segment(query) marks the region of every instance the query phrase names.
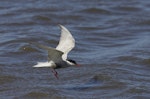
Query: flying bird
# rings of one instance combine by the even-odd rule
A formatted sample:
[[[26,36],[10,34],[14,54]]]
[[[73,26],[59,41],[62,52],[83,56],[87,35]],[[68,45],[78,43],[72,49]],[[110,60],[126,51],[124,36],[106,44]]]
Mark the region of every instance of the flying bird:
[[[67,58],[68,53],[75,47],[75,40],[69,30],[62,25],[59,25],[59,26],[61,30],[61,34],[59,43],[56,48],[49,47],[38,43],[31,43],[37,47],[42,48],[40,49],[44,49],[48,51],[48,61],[46,62],[38,62],[37,65],[33,66],[34,67],[48,67],[52,68],[52,71],[56,78],[58,79],[58,74],[56,70],[55,69],[68,67],[74,65],[79,66],[74,60],[70,59]]]

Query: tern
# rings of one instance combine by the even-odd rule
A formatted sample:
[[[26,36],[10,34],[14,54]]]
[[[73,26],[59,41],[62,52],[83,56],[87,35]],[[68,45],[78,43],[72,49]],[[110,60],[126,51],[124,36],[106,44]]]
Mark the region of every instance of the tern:
[[[56,70],[55,69],[68,67],[73,65],[80,66],[76,63],[77,62],[71,59],[67,59],[67,56],[70,51],[75,47],[75,40],[69,30],[62,25],[59,25],[59,26],[61,30],[61,34],[59,43],[56,48],[49,47],[38,43],[31,43],[34,45],[39,48],[44,49],[48,51],[48,61],[46,62],[38,62],[37,65],[33,66],[34,67],[51,67],[52,69],[52,71],[56,78],[58,79],[58,74]]]

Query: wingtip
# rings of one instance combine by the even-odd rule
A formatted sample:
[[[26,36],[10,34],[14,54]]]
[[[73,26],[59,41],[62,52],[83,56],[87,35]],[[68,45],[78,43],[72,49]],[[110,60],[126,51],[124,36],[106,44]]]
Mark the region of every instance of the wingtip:
[[[61,28],[65,27],[63,25],[59,24],[57,25]]]
[[[70,32],[66,27],[60,24],[58,24],[61,30],[63,30],[67,32]]]

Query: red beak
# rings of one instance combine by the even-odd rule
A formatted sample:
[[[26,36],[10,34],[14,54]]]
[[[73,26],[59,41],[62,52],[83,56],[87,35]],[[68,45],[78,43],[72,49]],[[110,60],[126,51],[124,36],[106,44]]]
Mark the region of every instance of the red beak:
[[[76,64],[76,66],[82,66],[80,64]]]

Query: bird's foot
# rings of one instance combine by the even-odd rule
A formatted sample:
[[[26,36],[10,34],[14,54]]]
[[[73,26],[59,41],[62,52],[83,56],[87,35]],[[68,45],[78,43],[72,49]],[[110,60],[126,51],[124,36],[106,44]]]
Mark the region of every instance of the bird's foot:
[[[54,75],[57,79],[59,79],[57,71],[54,69],[52,69],[52,71]]]

